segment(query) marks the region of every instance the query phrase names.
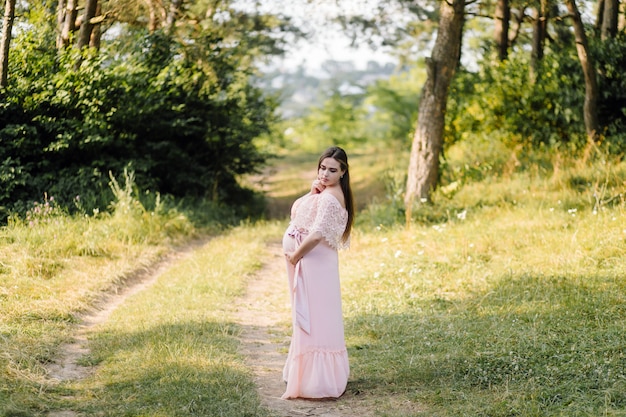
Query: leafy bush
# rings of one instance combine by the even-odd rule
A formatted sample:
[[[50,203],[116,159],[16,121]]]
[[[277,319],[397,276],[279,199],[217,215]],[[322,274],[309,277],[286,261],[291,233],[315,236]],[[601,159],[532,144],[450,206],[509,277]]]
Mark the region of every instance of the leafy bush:
[[[581,69],[576,57],[569,54],[554,52],[544,57],[535,82],[531,82],[527,54],[513,54],[509,60],[496,64],[490,61],[482,64],[476,73],[460,71],[451,88],[449,107],[446,126],[446,142],[450,144],[464,139],[473,134],[489,135],[495,141],[501,141],[512,147],[519,145],[537,148],[541,146],[558,147],[575,150],[584,147],[586,140],[582,111],[584,92]]]
[[[132,169],[138,188],[176,197],[199,197],[244,207],[252,194],[242,190],[237,181],[239,175],[252,172],[264,162],[265,156],[253,143],[254,138],[268,131],[273,120],[274,104],[248,82],[249,71],[238,66],[242,55],[223,53],[218,49],[198,49],[180,44],[161,34],[144,35],[144,43],[121,56],[114,55],[114,50],[103,50],[97,55],[70,50],[57,54],[46,49],[39,41],[28,36],[16,39],[15,49],[21,51],[12,68],[6,101],[0,108],[0,201],[5,217],[12,211],[24,213],[27,208],[26,202],[39,199],[46,193],[54,195],[60,205],[73,209],[73,202],[79,195],[84,210],[104,209],[113,196],[108,185],[110,171],[115,176]],[[209,33],[201,39],[209,45],[218,43],[219,39]],[[35,74],[29,69],[35,60],[40,72]]]
[[[623,70],[626,66],[626,33],[620,32],[615,38],[611,38],[593,44],[592,52],[600,75],[598,81],[600,94],[598,112],[601,125],[605,127],[604,135],[610,152],[614,154],[623,154],[626,150],[626,75]]]

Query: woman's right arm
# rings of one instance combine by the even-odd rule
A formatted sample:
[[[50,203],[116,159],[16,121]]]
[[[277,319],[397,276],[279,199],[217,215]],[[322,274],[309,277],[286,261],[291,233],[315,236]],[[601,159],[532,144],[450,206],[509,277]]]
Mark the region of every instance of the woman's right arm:
[[[318,230],[306,236],[296,251],[292,252],[286,252],[285,255],[287,259],[290,263],[294,265],[304,256],[319,244],[323,238],[322,234]]]
[[[325,188],[325,187],[317,178],[312,184],[310,194],[318,194],[322,192]]]

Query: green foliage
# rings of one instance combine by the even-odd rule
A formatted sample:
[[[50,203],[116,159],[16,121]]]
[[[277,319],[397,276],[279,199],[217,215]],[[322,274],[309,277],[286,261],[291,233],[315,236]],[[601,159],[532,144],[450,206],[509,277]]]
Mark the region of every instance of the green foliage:
[[[599,100],[598,113],[601,126],[605,127],[604,134],[612,154],[623,154],[626,150],[626,101],[626,74],[624,70],[626,66],[626,33],[620,32],[616,37],[594,42],[592,51],[599,73],[598,83],[601,96]]]
[[[425,76],[423,68],[419,66],[388,75],[376,73],[381,67],[373,65],[361,75],[365,77],[362,81],[350,80],[347,74],[339,73],[334,83],[338,85],[318,107],[315,103],[310,104],[307,115],[293,118],[285,122],[284,142],[286,147],[294,143],[298,148],[310,151],[319,151],[319,142],[357,148],[360,144],[368,143],[377,146],[382,144],[405,147],[409,144],[416,120],[421,86]],[[354,77],[358,77],[361,72],[354,70]],[[294,73],[295,81],[301,80]],[[371,82],[371,77],[378,77],[375,81]],[[316,88],[323,89],[323,85]]]
[[[573,150],[582,148],[586,142],[582,112],[584,93],[582,75],[578,61],[569,54],[554,52],[544,57],[535,82],[531,82],[526,54],[513,54],[509,60],[496,64],[491,61],[484,61],[477,73],[460,71],[451,88],[446,127],[446,143],[450,144],[476,134],[491,136],[495,140],[503,141],[508,146],[522,145],[536,148],[540,146],[557,146]]]
[[[480,133],[453,144],[448,147],[445,154],[445,158],[441,166],[440,183],[440,191],[443,195],[451,197],[461,188],[463,184],[481,181],[502,176],[509,176],[513,171],[526,169],[529,167],[522,167],[518,155],[522,148],[512,149],[496,139],[499,137],[498,132],[481,135]]]
[[[290,124],[291,129],[286,132],[286,139],[305,150],[314,151],[319,149],[322,142],[326,146],[334,145],[343,146],[360,143],[365,140],[365,133],[362,129],[361,121],[364,115],[363,109],[360,105],[363,95],[342,95],[336,91],[331,97],[327,99],[321,108],[312,108],[310,113],[301,119]]]
[[[380,179],[383,183],[385,192],[383,196],[376,196],[372,200],[359,214],[356,218],[356,227],[379,228],[391,227],[404,221],[405,213],[403,197],[405,189],[406,179],[406,173],[398,167],[394,168],[388,168],[383,171]]]
[[[133,170],[138,188],[178,198],[207,199],[214,202],[231,204],[242,215],[249,215],[252,211],[247,204],[258,205],[258,198],[238,184],[238,176],[255,171],[264,163],[266,156],[255,144],[255,138],[268,133],[275,120],[275,102],[251,82],[255,70],[253,59],[263,54],[279,53],[278,40],[267,36],[267,29],[282,23],[259,15],[252,17],[232,11],[234,18],[214,25],[188,26],[193,29],[180,39],[157,31],[151,34],[124,25],[120,26],[120,34],[105,44],[100,51],[77,51],[74,47],[60,52],[54,48],[55,33],[41,17],[33,18],[33,27],[20,32],[14,40],[6,100],[0,108],[0,220],[11,212],[25,213],[29,201],[39,200],[44,193],[55,197],[57,203],[73,210],[73,202],[79,197],[84,211],[103,210],[113,197],[108,186],[108,172],[121,176],[125,169]],[[240,25],[250,25],[256,32],[238,32]]]
[[[417,118],[421,88],[425,80],[425,71],[421,65],[416,64],[406,70],[399,72],[384,80],[379,80],[368,88],[364,106],[369,110],[366,128],[368,140],[375,143],[398,144],[403,147],[409,148],[411,142]]]

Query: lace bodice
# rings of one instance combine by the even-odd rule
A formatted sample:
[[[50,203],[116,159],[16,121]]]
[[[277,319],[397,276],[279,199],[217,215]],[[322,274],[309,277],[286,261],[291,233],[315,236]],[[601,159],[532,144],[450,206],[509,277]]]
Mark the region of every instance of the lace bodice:
[[[330,246],[336,249],[344,248],[348,246],[348,242],[343,242],[342,238],[348,219],[348,212],[332,194],[323,192],[318,194],[308,194],[295,201],[291,210],[291,220],[290,225],[302,231],[310,233],[317,231],[321,233]]]

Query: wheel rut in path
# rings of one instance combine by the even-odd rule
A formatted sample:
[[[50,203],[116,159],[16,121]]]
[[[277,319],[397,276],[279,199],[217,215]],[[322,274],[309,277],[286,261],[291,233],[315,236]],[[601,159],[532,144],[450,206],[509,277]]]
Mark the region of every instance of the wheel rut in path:
[[[254,374],[255,381],[263,406],[268,409],[272,417],[294,417],[307,416],[330,417],[366,417],[374,415],[371,402],[365,394],[357,395],[348,391],[338,400],[284,400],[280,398],[285,388],[282,378],[282,368],[286,359],[290,333],[290,308],[284,256],[279,241],[268,244],[268,253],[260,270],[250,278],[246,293],[235,304],[234,318],[241,327],[241,351]],[[89,354],[88,335],[98,325],[105,322],[117,307],[129,297],[146,289],[156,282],[160,275],[174,264],[192,255],[194,251],[207,243],[209,239],[200,239],[173,251],[155,264],[132,274],[123,282],[123,287],[115,292],[105,294],[93,309],[80,317],[80,323],[72,341],[60,347],[57,357],[47,368],[49,378],[60,382],[81,380],[89,376],[93,368],[80,365],[80,359]],[[81,414],[68,410],[50,412],[47,417],[77,417]]]
[[[93,371],[92,367],[80,365],[80,360],[90,353],[88,345],[88,336],[94,327],[105,322],[113,312],[117,308],[129,297],[146,289],[156,282],[160,275],[175,263],[192,255],[194,251],[203,246],[212,238],[204,237],[192,241],[187,244],[168,253],[155,263],[130,274],[118,287],[103,294],[101,299],[88,311],[79,317],[79,324],[71,341],[61,346],[55,359],[46,366],[48,378],[59,382],[80,380],[88,377]],[[72,411],[65,410],[48,413],[48,417],[74,417],[80,415]]]
[[[269,254],[260,270],[250,279],[246,293],[236,304],[235,319],[242,328],[240,337],[241,351],[246,357],[247,363],[254,372],[255,381],[262,403],[270,412],[273,417],[319,416],[324,417],[363,417],[373,415],[366,405],[365,398],[352,394],[349,389],[342,397],[336,400],[306,400],[302,399],[284,400],[280,398],[286,388],[282,378],[282,371],[289,344],[290,322],[291,318],[285,262],[280,242],[271,242],[268,247]]]

